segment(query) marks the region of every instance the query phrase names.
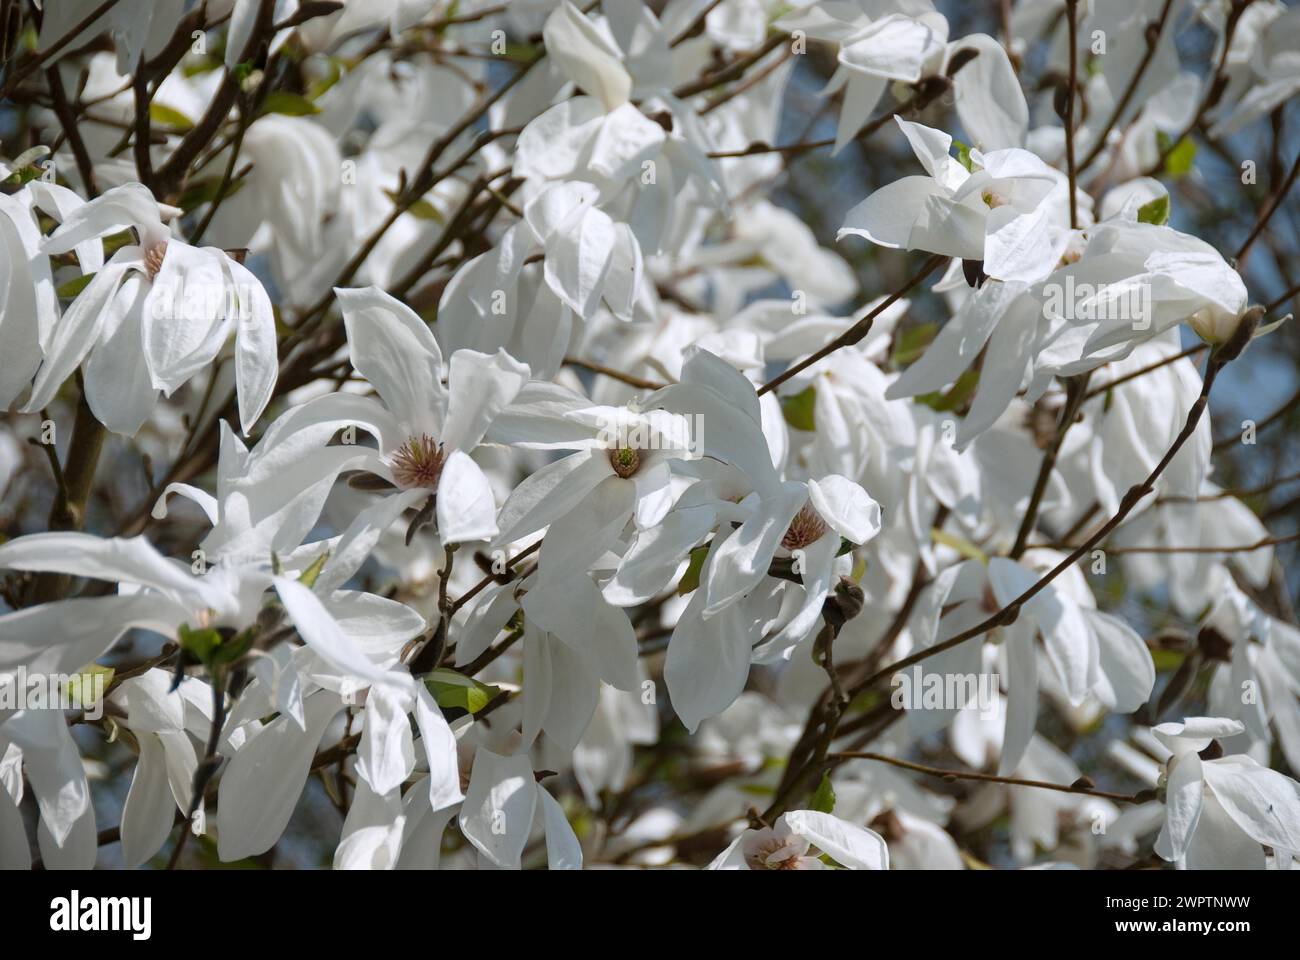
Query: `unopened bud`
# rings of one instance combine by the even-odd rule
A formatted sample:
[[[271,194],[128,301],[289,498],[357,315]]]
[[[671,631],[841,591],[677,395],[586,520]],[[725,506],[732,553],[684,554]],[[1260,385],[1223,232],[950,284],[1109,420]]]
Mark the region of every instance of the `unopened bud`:
[[[1265,308],[1261,306],[1253,306],[1244,312],[1230,328],[1227,324],[1221,324],[1210,332],[1218,337],[1214,340],[1199,328],[1194,315],[1190,322],[1201,338],[1215,347],[1214,354],[1219,363],[1226,363],[1236,359],[1242,354],[1253,337],[1265,312]]]

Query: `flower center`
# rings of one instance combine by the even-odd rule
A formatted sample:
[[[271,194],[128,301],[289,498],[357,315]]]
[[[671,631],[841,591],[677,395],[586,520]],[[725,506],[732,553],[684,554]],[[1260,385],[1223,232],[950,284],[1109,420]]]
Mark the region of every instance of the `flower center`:
[[[400,487],[407,489],[423,488],[436,489],[446,459],[443,447],[426,433],[418,437],[411,437],[400,446],[392,456],[391,466],[394,478]]]
[[[827,527],[825,523],[809,502],[805,504],[792,520],[781,542],[782,547],[788,550],[800,549],[818,540],[826,533]]]
[[[145,252],[144,260],[148,276],[151,281],[156,277],[162,266],[167,250],[167,242],[160,242],[149,247]]]
[[[982,199],[989,208],[994,209],[1010,203],[1010,200],[991,190],[985,190],[982,194]]]
[[[761,838],[746,855],[747,864],[754,870],[798,870],[800,865],[800,850],[787,840],[773,836]]]
[[[641,464],[641,458],[639,449],[629,447],[610,449],[609,461],[616,475],[624,479],[629,478],[636,474]]]

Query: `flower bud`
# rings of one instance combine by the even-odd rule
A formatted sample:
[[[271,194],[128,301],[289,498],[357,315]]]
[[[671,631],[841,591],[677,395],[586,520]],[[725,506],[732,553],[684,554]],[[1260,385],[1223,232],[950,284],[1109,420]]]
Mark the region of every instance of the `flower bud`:
[[[1188,322],[1201,339],[1212,346],[1218,347],[1223,360],[1235,359],[1242,352],[1265,312],[1262,307],[1252,307],[1241,314],[1233,314],[1212,305],[1205,307],[1188,317]],[[1222,353],[1232,340],[1235,352],[1230,355]]]

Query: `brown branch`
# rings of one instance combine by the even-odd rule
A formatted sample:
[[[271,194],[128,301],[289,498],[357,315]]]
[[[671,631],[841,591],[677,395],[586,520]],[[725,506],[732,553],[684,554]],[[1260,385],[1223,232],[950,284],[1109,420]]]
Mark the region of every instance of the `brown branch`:
[[[1206,343],[1200,343],[1184,350],[1112,380],[1089,390],[1084,397],[1084,402],[1105,393],[1115,387],[1143,376],[1185,358],[1192,357],[1209,347]]]
[[[566,356],[563,361],[565,365],[577,367],[618,381],[637,388],[651,390],[659,390],[666,385],[593,362],[572,356]]]
[[[980,623],[943,642],[937,643],[886,666],[864,680],[851,692],[855,695],[890,677],[895,673],[999,627],[1008,625],[1016,620],[1022,607],[1109,535],[1153,489],[1155,483],[1195,430],[1207,405],[1209,393],[1223,365],[1236,355],[1231,349],[1241,350],[1235,338],[1218,353],[1211,354],[1200,394],[1187,414],[1184,426],[1166,453],[1144,481],[1131,487],[1122,498],[1118,511],[1087,540],[1016,598]]]
[[[1158,48],[1160,39],[1171,11],[1173,0],[1165,0],[1159,19],[1152,24],[1147,25],[1146,32],[1147,48],[1137,66],[1120,100],[1105,126],[1098,135],[1092,148],[1081,164],[1079,169],[1086,169],[1093,163],[1105,148],[1110,133],[1128,107]],[[1067,5],[1072,8],[1076,0],[1067,0]]]
[[[934,767],[878,753],[863,751],[848,751],[831,754],[828,758],[837,761],[860,759],[874,760],[912,771],[949,780],[966,780],[1028,787],[1089,796],[1127,803],[1139,803],[1154,799],[1154,795],[1136,794],[1131,795],[1099,790],[1083,779],[1069,785],[1037,780],[1007,777],[969,771],[958,771]]]
[[[0,90],[0,100],[7,99],[27,77],[62,50],[67,44],[71,42],[117,4],[120,0],[105,0],[75,25],[63,36],[45,51],[36,55],[9,78]]]
[[[1068,176],[1070,228],[1077,230],[1079,226],[1077,206],[1077,172],[1075,158],[1074,128],[1075,108],[1078,86],[1077,0],[1066,0],[1065,8],[1068,27],[1069,61],[1068,87],[1064,121],[1065,142]],[[1103,138],[1108,129],[1103,134]]]
[[[98,193],[92,161],[78,125],[76,113],[68,100],[59,70],[57,66],[47,69],[46,76],[56,114],[76,161],[88,199],[93,199]]]
[[[813,365],[843,347],[858,343],[868,334],[875,318],[951,258],[945,255],[935,254],[925,261],[921,268],[899,289],[890,295],[866,315],[825,346],[761,386],[757,392],[759,396],[773,390],[805,369]]]
[[[1076,420],[1086,396],[1090,372],[1086,372],[1067,381],[1067,399],[1061,413],[1055,434],[1043,454],[1038,475],[1026,510],[1010,553],[1011,559],[1018,559],[1026,548],[1029,538],[1035,527],[1040,506],[1067,432]]]
[[[786,34],[774,33],[759,48],[738,58],[726,66],[687,83],[681,85],[673,90],[673,95],[681,99],[685,99],[708,90],[714,87],[738,78],[751,66],[787,40]]]
[[[1264,230],[1268,222],[1300,174],[1300,153],[1296,159],[1283,183],[1269,197],[1260,213],[1252,230],[1235,255],[1234,259],[1238,270],[1242,267],[1243,262],[1256,240]]]

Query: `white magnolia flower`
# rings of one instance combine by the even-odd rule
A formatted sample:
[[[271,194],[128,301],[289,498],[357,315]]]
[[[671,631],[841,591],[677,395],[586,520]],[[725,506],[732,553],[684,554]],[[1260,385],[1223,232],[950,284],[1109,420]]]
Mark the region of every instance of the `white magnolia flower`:
[[[1066,191],[1068,187],[1062,174],[1028,151],[1014,146],[985,153],[971,148],[967,165],[950,155],[952,136],[932,128],[895,118],[928,175],[906,177],[876,191],[849,212],[836,238],[856,234],[884,247],[923,250],[982,263],[983,272],[997,280],[1030,283],[1043,278],[1057,266],[1070,240]]]
[[[773,827],[746,830],[708,866],[710,870],[821,870],[829,868],[818,856],[809,855],[810,848],[814,848],[844,868],[852,870],[887,870],[889,866],[889,851],[883,838],[874,831],[842,820],[830,814],[798,809],[782,815]]]
[[[8,409],[31,381],[42,361],[43,347],[58,317],[58,307],[48,258],[41,248],[42,241],[34,207],[37,202],[37,193],[30,187],[14,195],[0,195],[0,248],[5,253],[0,268],[0,347],[6,360],[0,368],[0,409]]]
[[[1035,639],[1041,636],[1046,659],[1043,664],[1060,686],[1068,702],[1076,707],[1091,695],[1115,712],[1130,713],[1148,701],[1155,679],[1154,665],[1144,642],[1122,619],[1098,610],[1079,571],[1072,568],[1025,603],[1014,623],[999,629],[1004,639],[1007,701],[1003,746],[998,768],[1002,776],[1011,773],[1019,763],[1036,729],[1041,663]],[[1020,563],[1003,557],[990,558],[986,568],[976,560],[945,569],[938,577],[921,618],[930,624],[917,629],[919,637],[933,636],[925,645],[955,636],[1013,602],[1061,557],[1049,551],[1029,551]],[[920,665],[926,674],[978,675],[982,670],[981,644],[972,640],[933,656]]]
[[[106,30],[110,32],[116,45],[118,74],[125,75],[136,69],[142,58],[147,60],[157,56],[171,39],[185,12],[186,0],[123,0],[89,23],[84,30],[74,34],[73,30],[103,4],[95,0],[48,0],[44,5],[37,50],[44,54],[66,38],[72,41],[55,52],[52,57],[56,60],[82,45],[80,38],[91,39]]]
[[[193,247],[172,236],[163,222],[164,211],[141,184],[124,184],[66,213],[61,226],[41,245],[47,255],[63,253],[90,241],[131,228],[139,242],[118,248],[65,311],[45,346],[45,358],[24,411],[38,411],[47,406],[62,384],[83,361],[88,404],[103,424],[115,432],[134,435],[155,407],[159,391],[168,397],[215,359],[231,334],[235,333],[235,370],[242,430],[247,434],[269,402],[277,377],[275,321],[269,297],[259,281],[248,269],[215,247]]]
[[[336,290],[347,331],[350,358],[355,369],[371,383],[380,399],[341,392],[317,398],[288,413],[272,428],[283,438],[302,433],[322,445],[338,430],[353,426],[366,430],[378,440],[379,448],[357,465],[396,489],[383,530],[403,507],[433,496],[439,538],[446,544],[489,539],[497,535],[496,507],[490,482],[471,455],[498,414],[508,406],[528,381],[530,369],[499,350],[494,356],[464,349],[453,353],[446,367],[446,384],[442,354],[427,324],[405,304],[376,288]]]
[[[1265,856],[1261,845],[1273,847],[1281,857],[1293,856],[1300,843],[1300,784],[1242,755],[1202,758],[1205,751],[1222,738],[1234,738],[1246,729],[1239,721],[1200,717],[1157,725],[1152,732],[1169,753],[1163,783],[1165,820],[1155,844],[1155,853],[1183,869],[1265,868]]]
[[[1258,10],[1247,9],[1244,16],[1244,29],[1239,25],[1235,45],[1239,50],[1233,66],[1248,68],[1255,75],[1249,78],[1255,82],[1238,101],[1230,94],[1212,116],[1214,122],[1209,135],[1216,140],[1234,133],[1293,99],[1300,91],[1300,57],[1296,52],[1300,47],[1300,12],[1293,8],[1283,11],[1271,4],[1260,4]]]
[[[502,756],[481,747],[476,752],[469,787],[459,817],[460,829],[486,862],[498,868],[519,869],[524,849],[536,823],[540,825],[545,835],[549,869],[581,869],[582,849],[560,805],[536,779],[527,755]]]

